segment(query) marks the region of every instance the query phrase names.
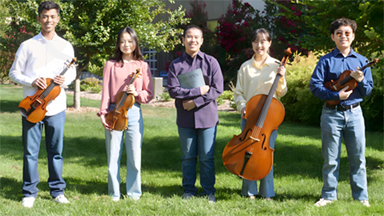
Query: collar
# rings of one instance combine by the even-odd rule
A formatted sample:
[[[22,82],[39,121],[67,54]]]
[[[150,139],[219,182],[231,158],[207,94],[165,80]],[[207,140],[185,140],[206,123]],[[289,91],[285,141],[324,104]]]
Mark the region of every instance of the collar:
[[[333,56],[335,57],[339,55],[342,55],[340,56],[344,57],[342,53],[339,51],[337,47],[336,46],[332,52]],[[354,51],[352,47],[351,48],[350,52],[347,57],[357,57],[357,53]]]
[[[182,56],[183,60],[185,60],[189,58],[193,59],[191,56],[184,51],[183,55]],[[196,53],[195,57],[198,56],[202,59],[203,57],[203,51],[202,53],[200,49],[197,54]]]
[[[41,32],[37,35],[37,40],[42,41],[48,42],[51,40],[48,40],[43,36]],[[55,33],[51,41],[55,41],[58,37],[57,33],[55,31]]]
[[[267,54],[267,58],[263,65],[261,65],[261,66],[257,64],[254,57],[255,57],[255,53],[252,57],[252,64],[253,66],[258,68],[261,69],[261,67],[265,66],[269,66],[270,64],[275,63],[275,59],[274,61],[273,58],[271,58],[269,54]]]

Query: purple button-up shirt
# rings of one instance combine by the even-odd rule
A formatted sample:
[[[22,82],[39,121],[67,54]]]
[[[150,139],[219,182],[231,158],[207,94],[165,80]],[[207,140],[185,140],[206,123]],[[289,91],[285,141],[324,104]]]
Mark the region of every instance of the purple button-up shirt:
[[[194,58],[193,58],[185,52],[180,57],[176,59],[170,64],[168,74],[168,90],[171,97],[175,99],[175,104],[177,111],[177,126],[185,128],[208,128],[216,126],[218,122],[218,116],[216,99],[223,93],[223,78],[220,66],[215,58],[199,51]],[[206,85],[209,85],[210,89],[206,94],[201,95],[200,86],[192,89],[182,88],[178,79],[177,76],[200,68],[203,74]],[[185,100],[193,100],[196,105],[194,109],[188,111],[184,109],[182,103]]]

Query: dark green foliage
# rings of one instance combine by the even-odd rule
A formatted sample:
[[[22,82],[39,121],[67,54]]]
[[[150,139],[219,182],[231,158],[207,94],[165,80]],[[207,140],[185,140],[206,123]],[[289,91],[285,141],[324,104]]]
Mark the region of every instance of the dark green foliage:
[[[383,67],[379,68],[371,69],[374,83],[374,87],[370,96],[364,98],[364,100],[361,105],[363,110],[363,112],[365,119],[367,130],[374,131],[384,131],[384,116],[383,112],[384,102],[383,98],[384,96],[383,86],[384,74],[383,75],[384,68]]]

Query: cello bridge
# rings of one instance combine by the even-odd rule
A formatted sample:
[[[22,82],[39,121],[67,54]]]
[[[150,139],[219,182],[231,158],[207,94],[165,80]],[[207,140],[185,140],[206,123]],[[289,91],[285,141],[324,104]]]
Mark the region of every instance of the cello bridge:
[[[251,136],[249,138],[255,141],[255,142],[259,142],[260,140]]]

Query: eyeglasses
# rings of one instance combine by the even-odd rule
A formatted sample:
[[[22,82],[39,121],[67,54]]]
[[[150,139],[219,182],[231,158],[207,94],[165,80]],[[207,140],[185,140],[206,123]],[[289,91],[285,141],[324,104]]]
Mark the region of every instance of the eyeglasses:
[[[348,37],[353,33],[349,32],[336,32],[336,36],[338,37],[342,37],[343,33],[346,37]]]

